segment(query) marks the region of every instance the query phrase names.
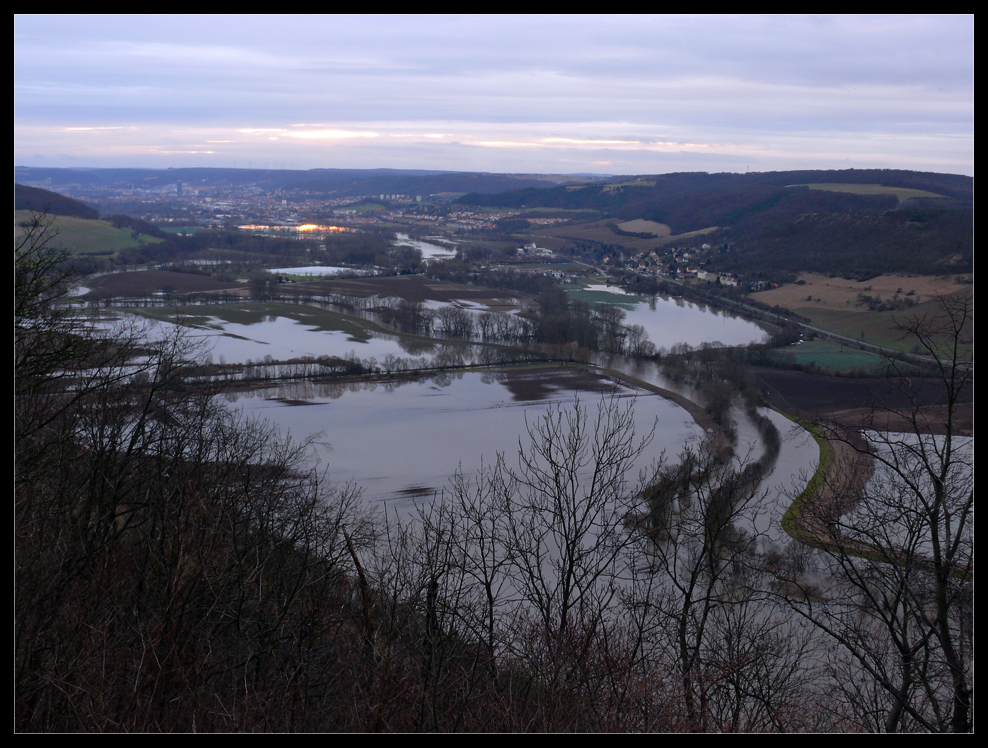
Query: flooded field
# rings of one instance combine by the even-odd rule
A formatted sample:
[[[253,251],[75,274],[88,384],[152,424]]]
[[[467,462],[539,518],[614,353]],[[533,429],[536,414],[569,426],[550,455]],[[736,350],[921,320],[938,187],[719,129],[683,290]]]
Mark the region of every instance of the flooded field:
[[[655,437],[647,452],[647,463],[665,453],[674,456],[684,444],[701,440],[703,432],[682,408],[660,396],[628,387],[582,369],[528,369],[494,374],[468,373],[392,384],[370,383],[266,389],[236,396],[233,403],[248,415],[262,417],[298,439],[319,435],[312,459],[334,484],[353,482],[363,488],[365,498],[373,504],[405,516],[411,514],[417,501],[431,501],[458,469],[470,476],[504,452],[513,463],[520,440],[526,441],[526,420],[535,421],[550,407],[570,408],[577,397],[594,413],[601,397],[616,397],[623,405],[633,402],[637,434],[645,435],[655,426]]]
[[[293,276],[312,277],[332,277],[340,275],[348,275],[363,276],[374,275],[377,271],[373,269],[362,269],[338,266],[320,266],[311,265],[307,266],[285,267],[272,268],[268,271],[276,274],[281,274]]]
[[[228,397],[249,415],[264,418],[298,440],[316,436],[312,459],[334,484],[353,482],[361,487],[369,502],[410,516],[417,502],[432,500],[459,468],[470,475],[503,452],[513,459],[526,430],[525,419],[538,419],[550,406],[570,407],[576,397],[594,409],[602,394],[635,403],[635,417],[641,434],[657,424],[650,457],[674,459],[685,444],[698,442],[705,432],[684,409],[659,395],[608,379],[585,369],[537,368],[494,373],[457,373],[431,378],[326,385],[303,381]],[[410,336],[386,334],[373,322],[312,306],[270,302],[185,308],[183,321],[191,326],[190,335],[203,343],[216,363],[283,361],[306,356],[334,356],[383,361],[388,357],[416,357],[426,362],[453,348],[466,364],[477,346],[466,344],[449,346]],[[785,541],[778,523],[790,500],[816,468],[818,452],[815,442],[780,415],[767,412],[784,436],[791,431],[794,438],[784,439],[781,453],[764,487],[771,495],[771,509],[753,530],[765,532],[771,524],[773,540]],[[657,330],[666,326],[656,321],[671,314],[686,313],[693,327],[669,322],[671,329],[689,333],[692,345],[723,337],[750,341],[763,333],[757,325],[659,298],[655,310],[635,296],[629,299],[628,324],[638,324],[650,315]],[[617,356],[598,356],[596,363],[700,403],[703,395],[666,379],[656,364]],[[738,455],[755,460],[762,454],[758,434],[742,412],[735,412],[739,435]],[[156,322],[156,335],[165,335],[174,326],[168,322]]]
[[[416,239],[412,239],[407,235],[399,232],[393,246],[402,247],[410,247],[418,250],[421,254],[423,261],[427,262],[436,260],[451,259],[456,257],[456,249],[454,243],[443,240],[445,244],[439,244]],[[437,236],[435,239],[440,240]]]
[[[615,286],[596,284],[574,293],[577,297],[621,306],[626,312],[625,325],[643,325],[650,341],[659,349],[667,348],[683,343],[696,347],[703,343],[718,342],[727,346],[735,346],[761,342],[767,337],[765,331],[756,324],[713,308],[703,306],[679,299],[666,298],[661,296],[645,297],[630,295]]]
[[[443,346],[418,339],[382,333],[354,318],[311,306],[269,303],[268,304],[222,305],[183,308],[180,316],[166,311],[160,318],[144,320],[150,339],[158,339],[174,332],[177,321],[186,327],[190,338],[201,343],[214,363],[244,363],[249,360],[259,362],[270,356],[273,360],[283,361],[306,356],[324,356],[370,358],[381,360],[387,356],[414,357],[430,356]]]

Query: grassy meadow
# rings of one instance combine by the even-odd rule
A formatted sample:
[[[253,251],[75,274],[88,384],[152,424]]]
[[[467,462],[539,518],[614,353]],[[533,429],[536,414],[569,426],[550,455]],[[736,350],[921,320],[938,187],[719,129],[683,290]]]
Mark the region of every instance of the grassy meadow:
[[[798,364],[815,366],[825,371],[846,373],[854,370],[875,371],[885,362],[883,357],[843,345],[835,341],[819,339],[805,342],[801,344],[787,347],[778,353]]]
[[[87,219],[65,216],[53,216],[53,225],[57,233],[56,244],[75,254],[83,255],[90,254],[110,254],[148,244],[159,243],[161,239],[144,235],[134,239],[132,229],[115,228],[112,223],[102,220]],[[15,211],[15,232],[19,231],[19,223],[30,220],[30,211]]]
[[[893,195],[901,202],[913,198],[945,198],[943,195],[919,189],[887,186],[878,184],[817,183],[804,185],[793,185],[797,186],[805,186],[811,189],[826,191],[865,195]]]

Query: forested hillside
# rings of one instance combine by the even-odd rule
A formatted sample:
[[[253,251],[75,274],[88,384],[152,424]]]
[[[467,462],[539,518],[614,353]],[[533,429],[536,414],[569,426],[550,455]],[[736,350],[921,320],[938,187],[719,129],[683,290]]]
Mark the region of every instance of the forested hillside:
[[[886,272],[937,274],[968,272],[973,258],[973,180],[961,176],[885,170],[852,170],[747,174],[672,174],[611,180],[613,184],[521,190],[491,195],[470,194],[457,201],[461,204],[519,209],[536,207],[597,211],[600,216],[627,220],[641,218],[665,223],[675,235],[719,226],[703,240],[724,250],[712,258],[715,269],[750,273],[755,271],[792,272],[803,270],[867,277]],[[900,190],[917,190],[943,197],[901,197],[914,194]],[[836,185],[844,190],[808,188]],[[876,187],[888,188],[883,195]]]
[[[15,210],[24,210],[48,213],[52,215],[71,216],[89,219],[99,218],[98,210],[82,202],[48,190],[19,184],[15,184]]]

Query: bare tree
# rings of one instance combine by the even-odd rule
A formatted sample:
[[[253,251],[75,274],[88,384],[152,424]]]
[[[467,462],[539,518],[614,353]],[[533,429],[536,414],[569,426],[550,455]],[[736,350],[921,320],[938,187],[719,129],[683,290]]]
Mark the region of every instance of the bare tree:
[[[626,517],[635,510],[643,481],[635,480],[633,471],[651,443],[652,431],[636,435],[633,403],[623,405],[613,398],[601,401],[594,417],[580,401],[571,408],[556,407],[528,427],[528,440],[519,444],[517,468],[501,459],[500,468],[504,476],[505,539],[510,579],[522,603],[519,612],[532,621],[519,639],[523,656],[545,690],[547,715],[588,685],[580,683],[579,664],[614,616],[621,577],[631,560],[624,554],[632,539],[625,527]]]
[[[134,331],[126,338],[104,332],[55,307],[64,265],[31,249],[47,246],[42,235],[15,255],[20,299],[15,325],[16,494],[15,499],[15,719],[19,731],[311,729],[329,705],[325,695],[341,655],[334,643],[347,621],[347,561],[340,533],[353,511],[352,497],[327,491],[306,465],[306,446],[281,439],[268,428],[228,414],[209,390],[188,380],[195,368],[181,336],[155,342]]]
[[[744,731],[785,730],[808,724],[799,716],[811,673],[803,659],[811,644],[809,633],[770,600],[760,551],[767,504],[760,483],[764,469],[760,461],[718,459],[709,448],[683,450],[677,464],[666,469],[648,489],[649,512],[640,525],[648,564],[629,595],[628,604],[640,622],[646,652],[652,650],[679,675],[675,700],[683,706],[682,721],[689,729]]]
[[[903,335],[927,355],[927,372],[901,360],[890,361],[890,388],[869,415],[863,437],[839,424],[828,424],[825,434],[835,447],[831,465],[814,495],[803,502],[802,522],[806,536],[822,550],[833,583],[822,600],[804,586],[794,608],[827,632],[871,679],[872,702],[884,704],[881,729],[966,732],[971,729],[973,620],[972,615],[973,557],[973,442],[961,435],[961,411],[973,378],[971,351],[972,296],[937,297],[930,312],[901,321]],[[875,465],[873,478],[862,486],[857,463],[864,456]]]

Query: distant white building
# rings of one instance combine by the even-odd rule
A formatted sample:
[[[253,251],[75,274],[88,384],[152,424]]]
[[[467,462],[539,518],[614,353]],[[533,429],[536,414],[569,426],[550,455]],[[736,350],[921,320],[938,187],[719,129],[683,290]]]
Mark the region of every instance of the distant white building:
[[[533,242],[529,244],[517,249],[517,254],[534,257],[551,257],[553,254],[551,250],[537,247],[535,243]]]

